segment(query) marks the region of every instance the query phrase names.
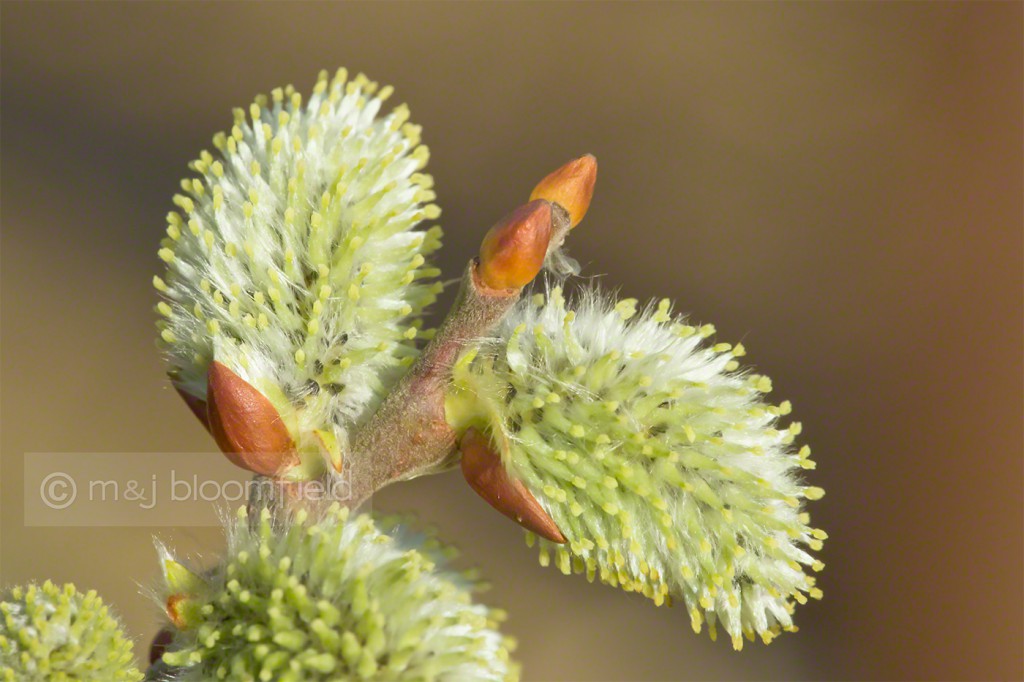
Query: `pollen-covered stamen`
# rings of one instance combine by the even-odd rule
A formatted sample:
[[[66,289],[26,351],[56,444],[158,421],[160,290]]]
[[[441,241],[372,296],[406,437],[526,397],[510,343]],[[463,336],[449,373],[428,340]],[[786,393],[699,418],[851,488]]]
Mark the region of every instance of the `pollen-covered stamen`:
[[[534,200],[519,207],[503,218],[488,231],[481,244],[476,273],[482,284],[491,289],[519,289],[533,280],[542,268],[551,237],[552,229],[551,204],[544,200]]]
[[[295,444],[277,409],[263,394],[220,362],[212,362],[208,372],[208,419],[210,431],[221,449],[233,463],[256,473],[270,476],[279,475],[289,467],[298,463]]]
[[[597,171],[597,161],[593,155],[587,154],[563,165],[548,175],[537,184],[530,196],[531,200],[544,199],[559,205],[567,211],[570,220],[569,229],[573,228],[580,223],[587,211],[592,200]]]
[[[772,389],[768,378],[738,370],[743,348],[705,340],[715,332],[711,325],[696,327],[672,316],[668,299],[642,307],[633,298],[614,302],[591,289],[570,307],[557,288],[521,303],[488,338],[466,353],[455,365],[445,410],[456,431],[474,427],[489,432],[502,448],[500,463],[532,494],[568,541],[561,545],[540,539],[540,563],[642,594],[659,605],[675,599],[686,603],[694,629],[722,627],[738,648],[746,635],[760,634],[766,641],[791,626],[793,605],[822,595],[808,574],[823,567],[810,553],[820,550],[826,534],[810,527],[803,503],[822,497],[823,489],[803,485],[797,474],[808,460],[809,450],[792,447],[800,426],[777,424],[792,406],[768,404],[762,396]]]
[[[152,281],[160,295],[158,328],[173,383],[197,414],[206,397],[207,371],[213,361],[221,363],[271,399],[292,432],[307,476],[319,473],[314,458],[321,445],[317,430],[344,444],[371,415],[414,360],[430,331],[422,329],[424,311],[442,290],[430,255],[440,247],[441,227],[428,223],[440,217],[431,177],[422,170],[430,155],[404,104],[386,112],[383,104],[393,90],[342,70],[334,75],[322,72],[308,100],[290,86],[276,89],[236,112],[230,129],[213,137],[214,150],[204,151],[189,166],[194,173],[182,182],[158,254],[167,269]],[[336,454],[329,446],[324,455],[336,466]]]
[[[540,536],[557,543],[564,543],[566,539],[555,523],[521,481],[512,478],[502,462],[500,454],[494,451],[488,438],[473,428],[469,428],[462,437],[460,443],[462,473],[472,489],[499,512]]]

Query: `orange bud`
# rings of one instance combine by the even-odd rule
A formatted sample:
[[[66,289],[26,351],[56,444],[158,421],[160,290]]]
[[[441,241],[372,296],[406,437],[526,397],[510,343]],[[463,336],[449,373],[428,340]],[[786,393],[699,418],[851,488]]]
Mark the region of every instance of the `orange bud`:
[[[199,419],[206,429],[210,429],[208,418],[208,410],[206,402],[191,394],[182,389],[179,385],[173,384],[175,389],[195,416]]]
[[[565,164],[545,177],[533,190],[530,199],[544,199],[560,205],[568,212],[570,219],[570,229],[575,227],[584,217],[592,200],[597,172],[597,161],[593,155],[588,154]]]
[[[566,539],[555,523],[521,481],[511,478],[501,460],[500,455],[492,449],[489,439],[471,427],[463,436],[460,443],[462,473],[472,489],[495,509],[534,533],[556,543],[565,543]]]
[[[208,419],[210,431],[220,448],[233,463],[245,469],[268,476],[274,476],[298,462],[294,441],[273,404],[255,388],[221,363],[211,362],[208,372]]]
[[[533,280],[542,268],[551,237],[551,206],[547,201],[537,200],[520,206],[494,225],[485,236],[481,245],[477,275],[483,285],[491,289],[519,289]]]

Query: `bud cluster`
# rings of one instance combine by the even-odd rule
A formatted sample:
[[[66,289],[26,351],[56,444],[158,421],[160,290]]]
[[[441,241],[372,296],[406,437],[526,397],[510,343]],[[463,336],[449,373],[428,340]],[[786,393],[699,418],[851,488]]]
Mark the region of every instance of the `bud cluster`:
[[[793,605],[822,595],[810,573],[824,566],[815,556],[827,535],[811,526],[803,504],[824,494],[798,475],[814,466],[807,447],[794,447],[800,423],[781,424],[791,405],[767,403],[771,381],[740,366],[743,346],[708,342],[715,330],[674,317],[668,299],[642,307],[587,288],[569,305],[558,287],[532,296],[528,288],[543,268],[562,279],[580,269],[561,247],[590,209],[598,163],[589,153],[564,164],[539,181],[526,202],[492,225],[464,271],[455,302],[435,333],[422,331],[423,313],[442,288],[426,259],[440,246],[440,228],[416,229],[438,215],[430,176],[420,173],[428,155],[404,105],[378,115],[391,89],[341,71],[332,80],[323,72],[307,104],[290,86],[237,111],[231,132],[214,137],[218,156],[205,152],[191,166],[199,176],[184,181],[160,253],[168,273],[157,280],[161,335],[174,385],[229,459],[251,472],[286,483],[345,475],[353,508],[390,483],[459,466],[468,484],[493,507],[528,530],[528,542],[539,542],[541,563],[645,595],[658,604],[683,601],[695,630],[724,628],[736,648],[758,635],[766,642],[793,626]],[[177,632],[160,665],[180,680],[210,676],[292,680],[401,676],[500,679],[515,673],[486,609],[471,605],[454,580],[433,571],[433,554],[401,549],[366,517],[350,518],[290,494],[251,503],[254,515],[235,524],[225,562],[201,578],[165,555],[166,611]],[[263,501],[285,513],[283,524],[257,513]]]

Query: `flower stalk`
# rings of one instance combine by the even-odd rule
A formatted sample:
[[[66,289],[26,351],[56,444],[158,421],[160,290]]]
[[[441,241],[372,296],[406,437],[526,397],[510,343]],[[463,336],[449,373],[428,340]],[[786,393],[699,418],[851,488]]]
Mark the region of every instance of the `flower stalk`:
[[[353,462],[345,476],[351,487],[350,506],[356,507],[378,490],[391,483],[450,468],[455,462],[457,434],[448,423],[445,413],[445,396],[454,364],[469,343],[488,335],[519,300],[522,289],[534,279],[541,269],[554,226],[554,213],[547,201],[532,201],[509,214],[490,230],[482,243],[480,255],[466,265],[455,302],[434,338],[367,424],[356,432],[347,461]]]

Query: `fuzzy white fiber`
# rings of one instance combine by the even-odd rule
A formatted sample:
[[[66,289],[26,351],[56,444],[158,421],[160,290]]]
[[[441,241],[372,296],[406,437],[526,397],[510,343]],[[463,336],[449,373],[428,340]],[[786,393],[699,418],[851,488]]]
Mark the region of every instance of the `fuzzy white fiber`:
[[[739,649],[744,638],[758,634],[767,641],[781,631],[793,629],[793,604],[822,594],[804,568],[823,567],[809,552],[821,547],[825,532],[811,528],[802,505],[823,495],[822,489],[804,485],[796,472],[814,467],[806,446],[798,450],[792,444],[800,423],[780,427],[777,420],[790,412],[788,401],[774,407],[762,399],[772,386],[767,378],[739,369],[742,346],[706,343],[713,326],[694,327],[672,316],[668,299],[639,310],[634,299],[617,301],[591,288],[569,306],[557,288],[520,303],[493,336],[460,360],[448,403],[450,419],[457,428],[477,427],[489,433],[509,471],[534,494],[568,540],[564,546],[540,539],[542,565],[554,560],[563,573],[580,572],[627,590],[641,592],[659,604],[682,598],[698,631],[706,620],[713,636],[720,623]]]
[[[167,265],[166,275],[153,280],[164,300],[158,305],[161,343],[169,359],[171,377],[180,388],[200,399],[206,398],[206,372],[211,360],[219,361],[265,394],[278,409],[302,452],[314,429],[328,430],[342,442],[350,428],[369,416],[418,352],[422,312],[439,294],[438,271],[425,261],[440,245],[441,228],[416,229],[423,221],[438,218],[431,177],[420,172],[430,155],[404,104],[381,116],[381,108],[393,88],[380,88],[361,74],[349,81],[343,68],[331,79],[323,71],[308,102],[290,86],[257,98],[247,112],[237,109],[231,131],[214,136],[215,155],[205,151],[190,166],[198,175],[183,181],[159,256]]]

